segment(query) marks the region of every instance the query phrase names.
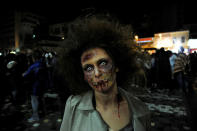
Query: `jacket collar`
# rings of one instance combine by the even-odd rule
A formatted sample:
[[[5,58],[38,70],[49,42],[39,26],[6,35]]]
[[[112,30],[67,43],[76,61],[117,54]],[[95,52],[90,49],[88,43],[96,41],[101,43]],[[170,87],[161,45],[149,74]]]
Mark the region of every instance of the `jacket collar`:
[[[79,107],[78,105],[77,109],[82,110],[94,110],[93,103],[92,104],[93,95],[93,91],[91,90],[89,91],[83,95],[82,96],[81,101],[80,99]]]
[[[78,107],[77,105],[77,109],[82,110],[95,110],[95,109],[92,102],[94,95],[93,94],[93,90],[91,90],[81,95],[81,97]],[[120,88],[118,88],[118,91],[122,94],[120,95],[125,96],[126,94],[124,90]],[[128,101],[129,101],[128,97],[127,100]]]
[[[126,97],[127,102],[128,102],[131,113],[135,116],[133,117],[140,117],[145,115],[150,112],[149,111],[145,109],[147,108],[146,107],[144,103],[143,103],[137,98],[123,89],[122,88],[118,88],[119,92],[121,95]],[[95,110],[95,109],[92,102],[93,96],[93,90],[91,90],[89,91],[83,95],[82,96],[78,106],[77,105],[77,109],[82,110],[90,111],[91,110]]]

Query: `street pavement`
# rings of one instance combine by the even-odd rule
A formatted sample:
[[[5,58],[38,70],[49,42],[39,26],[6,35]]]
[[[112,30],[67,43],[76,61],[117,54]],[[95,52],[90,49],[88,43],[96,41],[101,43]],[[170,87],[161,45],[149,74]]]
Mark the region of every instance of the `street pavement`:
[[[13,105],[8,99],[7,102],[1,109],[1,114],[0,121],[1,125],[0,127],[0,131],[59,131],[60,125],[61,125],[62,117],[61,112],[57,106],[57,102],[56,102],[53,100],[49,101],[47,107],[47,112],[44,114],[39,111],[40,116],[40,120],[36,122],[31,123],[27,122],[27,119],[31,117],[32,113],[32,110],[30,100],[28,100],[25,104],[17,105]]]
[[[191,125],[191,119],[189,116],[190,112],[187,107],[187,101],[186,101],[184,96],[183,93],[178,90],[171,92],[167,89],[159,89],[155,90],[148,90],[148,93],[144,94],[137,94],[138,98],[140,98],[148,107],[151,112],[151,131],[190,131],[192,130]]]

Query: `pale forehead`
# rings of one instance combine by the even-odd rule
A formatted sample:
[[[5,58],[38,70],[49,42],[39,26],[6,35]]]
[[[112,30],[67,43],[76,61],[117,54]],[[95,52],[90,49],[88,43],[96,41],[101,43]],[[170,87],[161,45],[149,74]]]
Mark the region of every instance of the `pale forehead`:
[[[87,62],[87,61],[93,59],[91,58],[97,59],[98,57],[98,59],[102,57],[106,58],[110,58],[106,51],[104,49],[100,48],[92,48],[94,49],[90,49],[84,52],[81,57],[81,61],[82,63]]]

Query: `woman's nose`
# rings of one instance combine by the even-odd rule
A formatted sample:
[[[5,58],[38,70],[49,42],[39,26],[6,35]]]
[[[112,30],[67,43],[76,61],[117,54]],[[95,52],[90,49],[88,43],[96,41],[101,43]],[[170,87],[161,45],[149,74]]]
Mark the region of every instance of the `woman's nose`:
[[[101,73],[101,71],[97,68],[99,67],[95,67],[94,73],[95,77],[100,77]]]

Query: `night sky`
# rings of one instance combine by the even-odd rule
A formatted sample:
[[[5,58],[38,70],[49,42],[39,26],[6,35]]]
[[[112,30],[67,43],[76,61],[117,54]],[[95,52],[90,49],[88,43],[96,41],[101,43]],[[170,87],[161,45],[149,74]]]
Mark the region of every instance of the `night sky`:
[[[1,13],[4,13],[9,10],[17,8],[17,9],[28,10],[43,14],[51,18],[66,17],[69,19],[74,17],[82,13],[84,9],[90,8],[94,8],[98,11],[109,11],[109,12],[114,14],[123,19],[123,17],[126,19],[131,19],[131,17],[136,17],[137,15],[141,15],[142,13],[147,12],[153,10],[154,5],[152,4],[156,4],[150,1],[143,2],[145,1],[129,0],[125,0],[127,1],[122,0],[118,2],[114,1],[104,0],[95,1],[95,0],[68,0],[61,1],[55,0],[51,1],[51,0],[46,1],[42,0],[30,0],[32,1],[16,2],[4,2],[0,2],[0,7]]]
[[[163,0],[158,1],[154,1],[130,0],[124,1],[122,0],[117,2],[113,1],[102,0],[98,1],[91,0],[87,1],[81,0],[80,1],[74,0],[70,1],[66,0],[62,1],[55,0],[51,1],[51,0],[46,1],[42,0],[34,0],[36,1],[16,2],[11,4],[8,2],[0,4],[0,9],[1,15],[5,15],[7,11],[17,8],[18,9],[26,11],[31,11],[46,17],[50,23],[55,23],[63,20],[66,21],[71,21],[80,15],[84,14],[89,11],[98,12],[108,12],[119,19],[121,23],[128,24],[132,24],[134,29],[143,32],[148,32],[144,35],[150,35],[155,32],[159,32],[159,24],[166,24],[160,16],[167,12],[165,19],[167,18],[170,20],[165,20],[168,22],[173,18],[167,15],[170,14],[177,8],[181,9],[180,13],[182,22],[187,24],[191,23],[193,24],[197,23],[195,16],[196,8],[194,2],[184,1]],[[146,28],[145,30],[141,28]],[[158,23],[158,27],[156,26]]]

